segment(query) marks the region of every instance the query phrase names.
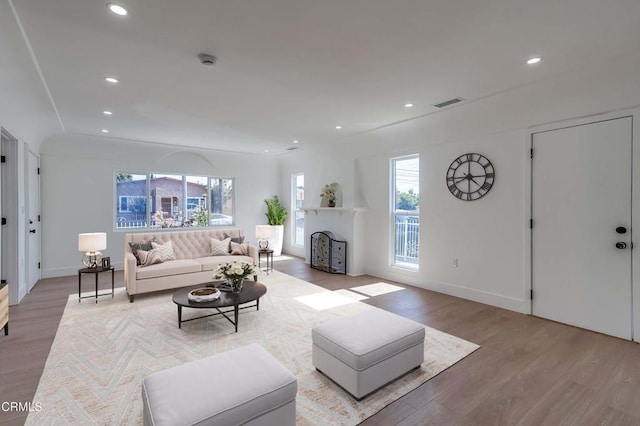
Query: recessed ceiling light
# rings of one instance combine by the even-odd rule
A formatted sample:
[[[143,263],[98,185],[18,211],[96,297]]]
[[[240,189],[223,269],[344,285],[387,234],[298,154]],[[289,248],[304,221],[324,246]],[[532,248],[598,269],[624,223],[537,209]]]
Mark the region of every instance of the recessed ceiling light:
[[[114,114],[112,112],[108,110],[104,110],[103,113],[105,115],[110,115]]]
[[[107,6],[112,13],[122,16],[126,16],[128,14],[127,10],[123,7],[119,5],[112,3],[108,3]]]
[[[102,129],[101,132],[104,133],[109,133],[109,130],[106,129]]]
[[[528,65],[533,65],[538,63],[541,62],[542,58],[540,57],[533,57],[527,60],[527,62]]]
[[[414,106],[415,105],[411,103],[407,103],[403,106],[406,108],[410,108]]]
[[[117,79],[113,77],[105,77],[105,79],[107,82],[115,84],[119,82],[118,79]]]
[[[270,151],[267,149],[265,149],[264,152],[267,153]]]
[[[343,126],[339,125],[335,127],[337,130],[341,130],[343,128],[341,127]]]
[[[300,142],[297,140],[293,140],[294,145],[295,144],[298,144]]]

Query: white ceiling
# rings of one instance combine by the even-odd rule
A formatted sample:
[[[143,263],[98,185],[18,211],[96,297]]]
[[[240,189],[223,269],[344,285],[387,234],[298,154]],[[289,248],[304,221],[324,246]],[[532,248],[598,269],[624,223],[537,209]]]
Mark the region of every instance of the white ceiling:
[[[615,56],[636,54],[640,49],[640,0],[176,0],[113,0],[129,9],[128,17],[119,17],[108,11],[105,0],[3,0],[14,6],[61,120],[60,132],[99,135],[104,127],[111,137],[246,152],[281,152],[299,139],[301,146],[328,143],[386,125],[436,111],[432,104],[457,96],[473,101],[607,61]],[[203,68],[196,56],[203,52],[218,56],[217,66]],[[545,60],[535,67],[526,66],[525,59],[540,54]],[[117,76],[121,83],[113,87],[102,80],[107,75]],[[113,116],[103,116],[103,109],[113,110]],[[402,106],[409,101],[416,105],[409,110]]]

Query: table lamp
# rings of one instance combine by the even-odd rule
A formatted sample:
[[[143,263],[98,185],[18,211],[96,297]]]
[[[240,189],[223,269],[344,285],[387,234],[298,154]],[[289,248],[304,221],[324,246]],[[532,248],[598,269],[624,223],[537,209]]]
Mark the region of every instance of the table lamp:
[[[266,250],[269,244],[269,240],[272,236],[272,230],[270,225],[256,225],[255,231],[257,242],[258,240],[258,246],[260,250]]]
[[[102,256],[99,250],[103,250],[107,248],[107,243],[106,233],[82,233],[78,235],[78,250],[85,253],[82,259],[84,265],[88,268],[96,268],[98,264],[98,258]]]

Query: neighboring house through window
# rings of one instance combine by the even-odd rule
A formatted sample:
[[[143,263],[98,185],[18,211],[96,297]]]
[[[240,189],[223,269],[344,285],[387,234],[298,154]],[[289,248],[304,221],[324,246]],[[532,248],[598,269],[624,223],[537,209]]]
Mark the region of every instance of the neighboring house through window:
[[[420,232],[419,203],[419,155],[413,155],[391,159],[391,229],[393,245],[390,254],[392,266],[417,270],[419,262],[419,236]]]
[[[233,179],[198,176],[149,173],[149,174],[115,173],[116,197],[116,214],[115,225],[116,229],[143,228],[207,227],[209,226],[234,225],[234,206]]]

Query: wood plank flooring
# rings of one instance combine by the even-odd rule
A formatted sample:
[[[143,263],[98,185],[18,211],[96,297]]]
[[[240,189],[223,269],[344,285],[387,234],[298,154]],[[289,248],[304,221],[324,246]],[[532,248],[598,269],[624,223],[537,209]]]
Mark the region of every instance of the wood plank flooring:
[[[398,314],[481,345],[479,350],[365,421],[362,425],[560,425],[640,425],[640,346],[634,343],[521,314],[393,282],[406,290],[368,298],[365,302]],[[32,400],[69,294],[77,292],[77,276],[41,280],[21,304],[10,308],[10,336],[0,335],[0,402],[28,402]],[[353,277],[327,274],[310,268],[301,259],[289,257],[276,258],[275,269],[332,290],[347,288],[384,281],[372,276]],[[0,409],[0,425],[22,425],[26,417],[25,412],[7,412]],[[116,286],[124,286],[122,271],[116,273]],[[101,279],[101,288],[108,288],[111,280]],[[90,298],[81,303],[94,303]]]

